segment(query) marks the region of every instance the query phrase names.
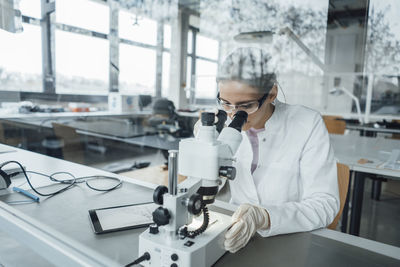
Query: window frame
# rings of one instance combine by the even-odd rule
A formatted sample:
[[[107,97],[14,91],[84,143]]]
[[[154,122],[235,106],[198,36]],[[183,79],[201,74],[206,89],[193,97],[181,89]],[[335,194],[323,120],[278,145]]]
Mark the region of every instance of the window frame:
[[[192,34],[192,38],[191,45],[192,43],[191,53],[187,53],[187,57],[191,57],[191,73],[186,75],[190,75],[190,85],[191,89],[195,84],[194,78],[196,74],[196,62],[198,59],[215,63],[218,65],[219,59],[215,60],[210,58],[203,57],[196,54],[196,42],[197,36],[199,33],[199,29],[196,27],[189,25],[189,30]],[[197,98],[196,96],[196,104],[199,105],[204,105],[206,106],[215,104],[215,99],[203,98]],[[219,58],[219,54],[218,52],[218,56]]]
[[[55,36],[55,30],[59,30],[92,37],[104,39],[108,40],[110,47],[110,59],[111,65],[108,72],[110,77],[109,82],[109,87],[108,92],[115,92],[115,82],[118,89],[118,80],[111,79],[112,73],[112,69],[116,69],[119,73],[119,63],[111,62],[112,52],[119,54],[119,45],[120,43],[154,50],[157,54],[156,61],[155,91],[153,95],[157,96],[161,95],[161,90],[162,84],[158,81],[162,80],[162,56],[157,56],[165,52],[170,53],[170,49],[165,47],[163,41],[163,23],[157,21],[157,30],[156,34],[157,41],[157,45],[151,45],[118,37],[118,32],[116,39],[111,36],[116,33],[112,29],[118,28],[118,16],[113,20],[113,13],[118,13],[119,8],[114,9],[118,12],[110,11],[110,32],[107,34],[75,26],[55,22],[53,14],[55,11],[55,1],[49,2],[46,0],[41,0],[42,19],[22,15],[22,22],[42,27],[42,37],[41,35],[43,57],[42,55],[42,70],[43,84],[41,92],[18,91],[21,100],[49,100],[81,102],[81,101],[94,103],[95,102],[107,102],[107,95],[101,94],[80,95],[74,94],[56,93],[54,57],[55,53],[55,43],[51,41]],[[101,4],[105,4],[111,9],[113,5],[108,5],[108,0],[87,0]],[[116,21],[116,25],[112,23]]]

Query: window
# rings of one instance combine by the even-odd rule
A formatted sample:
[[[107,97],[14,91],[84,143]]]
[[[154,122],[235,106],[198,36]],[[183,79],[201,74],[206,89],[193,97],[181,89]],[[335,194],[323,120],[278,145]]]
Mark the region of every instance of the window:
[[[156,51],[154,50],[125,44],[121,43],[120,46],[119,57],[120,55],[119,64],[120,68],[119,79],[119,87],[121,92],[132,94],[147,94],[154,95],[155,93],[156,65]]]
[[[196,89],[196,98],[200,98],[215,99],[217,92],[216,76],[217,72],[217,63],[207,61],[198,59],[196,61],[196,85],[195,83]]]
[[[56,93],[62,93],[85,94],[108,94],[109,67],[109,45],[108,40],[86,36],[78,34],[56,30],[55,40],[56,52]]]
[[[42,70],[41,35],[41,28],[37,26],[23,23],[24,32],[15,34],[0,29],[0,90],[25,91],[39,92],[42,91]]]
[[[103,33],[109,33],[109,8],[107,4],[103,4],[97,3],[93,1],[87,0],[56,0],[56,19],[58,23],[69,25],[86,29]]]
[[[210,38],[205,37],[199,34],[196,37],[196,56],[199,56],[215,60],[219,59],[218,58],[218,54],[219,50],[218,45],[218,41]]]
[[[155,46],[157,42],[157,25],[156,21],[149,19],[124,11],[119,11],[119,37],[130,40]]]
[[[187,49],[187,53],[190,54],[192,53],[192,45],[193,33],[191,29],[190,31],[188,31]]]
[[[194,91],[193,93],[188,91],[187,96],[190,100],[190,104],[206,104],[215,103],[209,100],[214,101],[217,89],[216,78],[218,66],[217,62],[219,54],[219,43],[217,40],[200,35],[195,27],[191,27],[188,33],[188,52],[187,63],[186,88]],[[193,52],[193,36],[196,41],[195,49]],[[192,69],[192,64],[193,62],[196,68]]]
[[[171,45],[171,26],[166,24],[164,26],[164,45],[163,43],[164,48],[170,49]]]
[[[186,68],[187,66],[186,73],[186,88],[193,88],[194,86],[194,80],[192,83],[192,78],[195,79],[195,75],[193,75],[192,70],[192,57],[188,56],[187,59]]]
[[[19,7],[22,14],[23,15],[31,17],[40,19],[41,17],[41,0],[21,0],[19,4]]]
[[[384,115],[390,114],[395,115],[400,115],[400,26],[399,22],[400,12],[400,2],[395,0],[378,1],[374,0],[370,2],[366,51],[367,51],[365,67],[366,71],[371,74],[368,78],[368,82],[372,82],[372,91],[371,114]],[[367,90],[364,90],[363,94],[367,95]]]
[[[169,95],[169,89],[170,71],[170,53],[168,52],[164,52],[163,54],[163,58],[162,77],[162,97],[168,97]]]

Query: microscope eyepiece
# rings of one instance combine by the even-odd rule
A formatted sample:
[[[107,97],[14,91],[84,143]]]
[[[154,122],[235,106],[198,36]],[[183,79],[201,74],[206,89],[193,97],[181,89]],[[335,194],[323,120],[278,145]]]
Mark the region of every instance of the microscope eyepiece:
[[[203,112],[201,115],[201,122],[203,126],[213,126],[214,124],[215,118],[215,114],[211,112]]]
[[[229,125],[228,127],[234,128],[240,132],[243,126],[247,121],[248,114],[244,111],[238,111],[234,116],[234,117],[232,121]]]
[[[218,132],[219,133],[221,132],[225,125],[225,123],[227,119],[227,113],[223,110],[218,110],[217,116],[216,114],[218,120],[216,125],[216,129]]]

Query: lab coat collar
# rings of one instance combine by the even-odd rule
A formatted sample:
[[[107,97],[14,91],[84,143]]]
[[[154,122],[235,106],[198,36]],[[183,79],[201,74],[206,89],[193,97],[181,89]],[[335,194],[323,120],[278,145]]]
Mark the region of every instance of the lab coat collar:
[[[274,127],[276,127],[277,123],[279,121],[282,114],[281,114],[285,104],[283,103],[282,103],[276,99],[274,104],[275,108],[274,111],[271,116],[266,122],[264,127],[266,131],[259,133],[262,135],[266,133],[266,132],[270,132],[273,131]]]

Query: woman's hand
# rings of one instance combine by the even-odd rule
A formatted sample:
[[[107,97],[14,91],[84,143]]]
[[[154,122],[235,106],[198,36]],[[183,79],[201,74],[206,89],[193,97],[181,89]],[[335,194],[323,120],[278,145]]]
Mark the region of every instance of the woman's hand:
[[[267,211],[263,208],[256,206],[248,204],[242,204],[235,212],[232,217],[232,221],[233,223],[229,230],[226,232],[224,245],[226,250],[230,251],[231,253],[235,253],[246,245],[250,239],[256,232],[257,230],[261,229],[265,230],[269,228],[269,215]]]

